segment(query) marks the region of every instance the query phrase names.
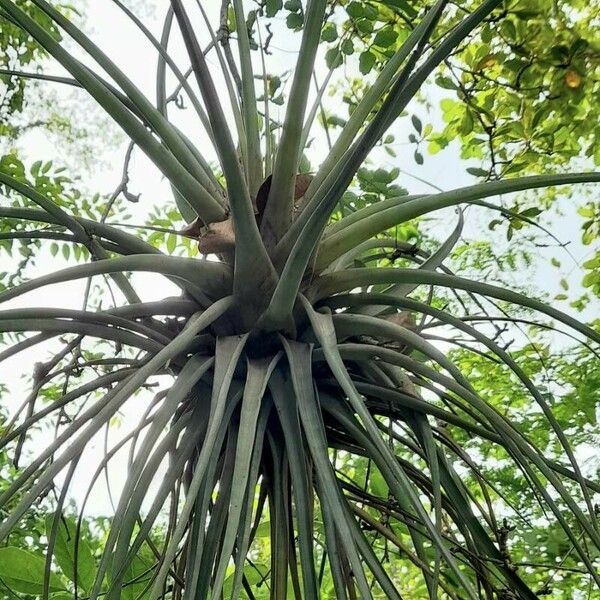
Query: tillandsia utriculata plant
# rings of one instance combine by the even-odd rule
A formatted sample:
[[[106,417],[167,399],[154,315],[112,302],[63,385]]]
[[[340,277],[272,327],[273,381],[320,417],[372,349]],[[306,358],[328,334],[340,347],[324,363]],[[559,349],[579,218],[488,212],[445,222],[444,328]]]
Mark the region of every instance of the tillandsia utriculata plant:
[[[482,439],[499,448],[523,476],[551,522],[559,525],[594,589],[600,588],[596,563],[600,534],[593,498],[600,485],[583,477],[567,435],[556,419],[547,398],[506,349],[469,320],[427,301],[430,290],[443,289],[475,299],[523,307],[561,323],[596,345],[600,335],[590,327],[544,303],[511,290],[456,276],[444,264],[463,230],[462,207],[504,194],[542,187],[600,182],[600,173],[551,174],[493,181],[441,193],[394,197],[341,213],[338,205],[368,155],[435,70],[487,19],[502,19],[502,0],[483,0],[464,13],[446,0],[424,7],[403,45],[391,55],[341,130],[315,175],[300,174],[300,161],[319,108],[319,98],[309,104],[313,70],[328,5],[325,0],[310,0],[303,11],[302,39],[280,133],[276,140],[264,73],[255,72],[254,22],[248,26],[242,0],[223,4],[236,28],[235,40],[222,30],[195,26],[200,14],[195,3],[171,0],[160,41],[118,0],[113,0],[152,43],[159,57],[156,106],[90,39],[47,0],[30,0],[98,66],[97,70],[75,58],[15,0],[0,0],[0,19],[22,28],[71,75],[53,79],[85,89],[170,182],[179,211],[188,223],[183,234],[198,239],[202,258],[172,257],[116,226],[72,215],[58,202],[2,170],[1,189],[27,199],[27,205],[0,206],[0,215],[11,222],[34,221],[51,227],[28,235],[66,240],[87,249],[91,261],[27,281],[0,292],[1,303],[47,285],[108,274],[125,299],[122,305],[99,311],[17,307],[0,311],[0,332],[37,332],[3,351],[1,359],[64,334],[64,349],[44,364],[21,414],[2,430],[1,444],[19,454],[27,431],[73,407],[73,415],[58,427],[55,439],[19,471],[0,498],[2,541],[60,475],[60,491],[48,537],[43,598],[56,591],[52,558],[60,541],[64,501],[84,448],[155,374],[170,374],[173,383],[140,412],[139,424],[130,436],[100,459],[92,485],[125,443],[131,443],[127,479],[116,506],[107,538],[91,579],[72,574],[72,597],[118,599],[129,584],[130,567],[144,547],[153,557],[138,598],[253,598],[251,546],[260,525],[270,528],[269,567],[263,578],[272,599],[324,597],[324,573],[331,579],[335,598],[401,598],[400,585],[408,571],[389,570],[389,550],[418,575],[428,598],[538,598],[538,592],[511,560],[507,539],[511,526],[495,514],[502,495],[456,440],[463,437]],[[520,426],[479,395],[467,377],[426,334],[434,326],[472,340],[501,368],[508,368],[538,406],[566,460],[561,463],[548,459]],[[398,225],[447,207],[458,207],[458,224],[432,255],[396,240],[389,232]],[[168,120],[165,78],[168,70],[177,78],[212,142],[220,165],[218,174],[199,147]],[[137,271],[160,274],[181,288],[181,297],[142,303],[128,274]],[[54,377],[104,366],[102,375],[64,393],[42,408],[35,397]],[[385,485],[385,496],[353,481],[338,457],[362,457]],[[171,58],[167,43],[178,27],[192,67],[188,73]],[[81,361],[81,345],[91,338],[108,341],[115,355]],[[227,94],[217,90],[205,57],[212,51],[222,68]],[[478,481],[478,493],[466,485],[456,462]],[[167,511],[163,537],[157,546],[151,533]],[[376,262],[381,253],[393,253],[403,267]],[[150,489],[160,465],[167,464],[159,483]],[[454,15],[449,27],[438,27],[447,14]],[[212,41],[202,50],[200,35]]]

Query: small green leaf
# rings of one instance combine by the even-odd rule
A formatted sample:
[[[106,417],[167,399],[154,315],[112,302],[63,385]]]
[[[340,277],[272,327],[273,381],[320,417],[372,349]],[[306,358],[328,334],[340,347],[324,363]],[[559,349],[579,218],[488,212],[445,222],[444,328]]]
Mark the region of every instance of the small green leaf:
[[[325,58],[327,67],[331,69],[335,68],[339,66],[343,63],[342,54],[338,48],[331,48],[326,51]]]
[[[363,16],[368,19],[373,20],[377,19],[379,14],[379,12],[377,8],[371,4],[367,2],[363,3],[363,12],[364,10]]]
[[[520,215],[527,218],[532,218],[537,216],[543,212],[541,209],[535,207],[531,207],[520,212]]]
[[[469,134],[473,131],[474,127],[474,122],[473,117],[470,110],[467,109],[465,112],[460,125],[460,133],[465,136]]]
[[[354,45],[351,39],[349,38],[343,41],[340,48],[343,53],[347,55],[351,55],[354,51]]]
[[[30,169],[30,173],[35,177],[37,176],[39,172],[42,165],[42,161],[38,160],[33,163]]]
[[[368,34],[372,32],[374,27],[372,21],[366,18],[362,19],[359,19],[355,24],[357,28],[360,32],[364,34]]]
[[[336,27],[334,23],[326,23],[322,30],[321,35],[321,40],[327,42],[332,42],[336,40],[338,36]]]
[[[436,81],[437,85],[445,89],[456,90],[457,88],[456,84],[449,78],[444,76],[440,76],[436,78]]]
[[[581,216],[585,218],[593,218],[595,214],[594,210],[592,207],[588,206],[586,207],[581,207],[577,209],[577,213]]]
[[[510,39],[516,39],[517,35],[515,26],[513,22],[508,20],[504,20],[501,25],[501,30],[504,36],[508,37]]]
[[[359,61],[359,68],[361,73],[365,75],[369,73],[373,67],[375,63],[376,59],[375,55],[369,51],[365,51],[360,54]]]
[[[393,45],[396,41],[398,34],[392,27],[386,27],[377,32],[373,42],[373,44],[382,48],[386,48]]]
[[[286,21],[287,27],[294,30],[298,30],[302,28],[304,21],[303,15],[300,13],[292,13],[287,16]]]
[[[415,115],[412,115],[411,118],[412,124],[416,131],[420,134],[422,133],[422,123],[420,119]]]
[[[352,1],[346,8],[347,14],[351,17],[356,19],[361,18],[366,16],[366,12],[365,7],[363,3]]]
[[[166,239],[167,251],[168,249],[169,254],[171,254],[175,251],[177,244],[177,239],[175,235],[173,234],[168,234],[167,238]]]
[[[467,173],[477,177],[485,177],[488,175],[488,171],[484,169],[480,168],[471,167],[466,169]]]
[[[272,17],[276,15],[278,11],[282,8],[283,5],[282,0],[266,0],[265,8],[267,17]]]
[[[236,21],[235,14],[234,10],[232,6],[229,6],[227,14],[227,27],[230,32],[235,32],[236,30]]]

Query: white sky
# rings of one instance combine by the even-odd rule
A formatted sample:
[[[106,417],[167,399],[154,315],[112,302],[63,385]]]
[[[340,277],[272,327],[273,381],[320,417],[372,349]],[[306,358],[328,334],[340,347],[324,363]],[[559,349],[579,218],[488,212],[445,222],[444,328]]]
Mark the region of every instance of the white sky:
[[[156,52],[110,0],[92,0],[85,11],[87,27],[96,42],[133,80],[151,99],[155,99]],[[399,167],[445,189],[468,185],[476,180],[466,172],[467,166],[479,166],[459,159],[457,143],[435,156],[425,155],[425,165],[417,166],[412,159],[412,146],[404,145],[412,128],[409,119],[403,119],[393,127],[398,143],[398,157],[393,159],[382,152],[375,155],[373,166]],[[130,192],[142,194],[139,205],[132,207],[135,222],[141,222],[145,209],[171,201],[170,190],[157,171],[141,153],[136,149],[130,172]],[[29,375],[33,362],[47,358],[37,349],[22,354],[0,366],[0,380],[10,386],[11,396],[2,398],[3,404],[13,410],[22,402],[28,390],[22,376]],[[120,180],[125,144],[101,154],[105,167],[82,174],[85,189],[109,195]],[[12,305],[80,307],[84,281],[80,281],[42,289],[32,293]],[[300,38],[287,30],[280,15],[272,46],[279,49],[267,57],[269,73],[275,73],[291,69]],[[553,295],[559,291],[559,272],[547,264],[551,256],[557,256],[565,266],[565,273],[571,269],[565,253],[552,249],[534,272],[523,274],[523,281],[532,281],[535,286]],[[23,156],[30,160],[53,159],[60,163],[62,149],[54,147],[54,142],[42,133],[38,132],[26,136],[23,145]],[[568,217],[557,220],[553,229],[562,241],[571,240],[571,252],[580,260],[589,250],[580,244],[580,220],[572,218],[574,211],[568,208]],[[82,458],[76,484],[72,490],[72,497],[79,501],[86,490],[86,477],[93,471],[102,452],[103,438],[98,438]],[[164,279],[137,274],[133,279],[144,300],[158,299],[178,293],[175,287]],[[178,111],[171,107],[171,114],[182,129],[204,151],[208,145],[197,121],[191,117],[192,110]],[[145,4],[144,22],[160,38],[161,21],[167,6],[167,0],[160,0]],[[425,91],[435,112],[427,114],[423,106],[410,107],[427,123],[440,124],[439,100],[442,96],[438,88],[428,87]],[[88,506],[89,512],[104,515],[111,510],[101,479]],[[118,440],[139,414],[140,397],[129,403],[124,415],[122,428],[111,431],[111,440]],[[465,234],[467,238],[484,237],[487,233],[487,215],[472,219]],[[442,237],[456,226],[452,211],[441,213],[434,228]],[[53,271],[65,265],[61,256],[38,261],[36,274]],[[405,175],[400,175],[398,183],[413,192],[432,191],[429,187]],[[314,165],[323,156],[326,149],[324,141],[320,135],[310,150]],[[111,484],[116,491],[122,483],[125,473],[122,464],[111,471]],[[213,17],[213,27],[217,27],[215,17],[220,1],[203,2]],[[572,286],[577,286],[581,276],[579,269],[573,269],[569,277]],[[97,139],[98,146],[114,146],[109,139]],[[320,81],[324,80],[325,70],[323,60],[317,74]],[[209,62],[218,70],[214,54],[209,54]],[[51,67],[48,72],[62,74],[60,67]],[[349,72],[358,73],[355,63],[347,67]],[[566,303],[557,303],[561,309],[570,311]],[[206,33],[201,38],[203,46],[209,39]],[[109,129],[105,132],[109,137],[113,131]],[[126,460],[126,451],[119,455]]]

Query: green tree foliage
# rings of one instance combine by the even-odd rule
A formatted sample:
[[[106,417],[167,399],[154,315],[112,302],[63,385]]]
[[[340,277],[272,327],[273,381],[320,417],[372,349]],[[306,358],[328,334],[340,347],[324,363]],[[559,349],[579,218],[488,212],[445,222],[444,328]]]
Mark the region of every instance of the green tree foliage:
[[[122,140],[117,129],[111,127],[110,121],[103,115],[93,110],[94,106],[84,94],[66,78],[48,72],[49,56],[46,50],[12,21],[5,17],[0,35],[0,151],[14,153],[31,144],[30,135],[40,134],[50,138],[54,145],[53,159],[57,156],[76,170],[98,168],[101,152],[111,145],[111,141],[116,144]],[[32,3],[24,2],[23,9],[56,40],[64,40],[63,32],[47,14]],[[80,22],[84,21],[85,2],[75,4],[59,2],[55,6],[63,14]],[[102,147],[96,140],[103,137]]]
[[[19,134],[15,125],[17,115],[25,109],[26,99],[26,86],[29,78],[14,76],[14,72],[24,72],[37,66],[48,54],[36,41],[13,22],[4,18],[0,35],[0,137],[7,137],[12,138]],[[24,9],[33,19],[47,30],[55,39],[60,40],[61,36],[59,29],[51,19],[34,5],[26,4]]]
[[[519,172],[543,172],[550,165],[555,168],[583,155],[600,165],[600,155],[594,141],[598,133],[597,104],[593,100],[599,91],[600,45],[596,24],[600,10],[596,4],[578,0],[542,1],[516,0],[504,3],[502,12],[475,31],[447,57],[433,80],[449,97],[442,102],[442,115],[446,124],[440,132],[430,129],[426,137],[430,151],[437,152],[454,139],[460,139],[463,157],[484,160],[491,165],[486,175],[493,178]],[[329,64],[333,67],[342,63],[348,55],[358,54],[360,70],[365,75],[386,62],[404,41],[412,29],[419,10],[419,2],[386,0],[379,2],[343,2],[332,6],[328,23],[323,28],[322,39],[330,45]],[[468,2],[456,7],[440,25],[441,30],[452,28],[464,12],[477,6],[477,2]],[[286,2],[286,9],[301,11],[301,7]],[[355,104],[348,98],[350,108]]]
[[[415,161],[423,163],[423,147],[436,154],[456,139],[460,144],[462,157],[477,165],[466,168],[472,175],[488,179],[527,173],[544,173],[548,170],[567,169],[574,163],[600,165],[600,151],[596,142],[600,118],[596,98],[600,92],[600,39],[596,25],[600,12],[597,3],[578,0],[542,1],[517,0],[504,3],[502,13],[477,30],[448,56],[433,79],[428,95],[445,96],[439,103],[443,125],[424,123],[413,115],[414,132],[408,138],[415,146]],[[418,13],[419,3],[392,0],[379,2],[344,2],[331,8],[329,22],[323,27],[322,38],[330,47],[326,53],[330,67],[340,66],[351,54],[358,55],[360,72],[366,75],[385,62],[406,38]],[[600,276],[600,253],[597,240],[599,218],[597,203],[592,201],[581,209],[583,243],[590,246],[593,256],[582,266],[589,271],[582,284],[598,296]],[[356,77],[344,91],[344,99],[351,114],[369,83]],[[551,206],[557,194],[551,193],[539,199],[533,217]],[[463,3],[441,27],[451,28],[462,12],[477,3]],[[342,115],[329,115],[327,123],[334,127],[346,122]],[[391,145],[385,149],[394,156],[395,151]],[[390,135],[387,143],[396,141]]]

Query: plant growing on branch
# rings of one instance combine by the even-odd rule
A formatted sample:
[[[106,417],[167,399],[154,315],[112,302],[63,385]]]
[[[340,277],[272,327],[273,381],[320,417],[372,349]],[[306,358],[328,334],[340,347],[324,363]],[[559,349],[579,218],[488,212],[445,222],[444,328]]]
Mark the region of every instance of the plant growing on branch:
[[[478,439],[495,446],[522,476],[549,522],[558,527],[591,586],[600,589],[597,561],[600,539],[594,496],[600,485],[584,477],[571,444],[544,393],[509,352],[475,318],[516,307],[560,323],[595,353],[600,333],[541,301],[511,290],[455,275],[444,263],[462,234],[464,206],[493,203],[497,195],[554,186],[600,182],[600,173],[547,174],[495,181],[435,194],[394,197],[342,212],[337,208],[370,153],[437,68],[490,19],[501,19],[501,0],[482,0],[458,18],[447,0],[439,0],[418,15],[404,43],[392,52],[335,140],[315,175],[300,174],[301,159],[320,103],[309,94],[322,31],[331,14],[325,0],[312,0],[298,11],[302,39],[279,137],[274,139],[268,74],[255,72],[257,13],[249,19],[242,0],[224,3],[224,23],[235,24],[236,43],[224,28],[201,27],[202,4],[171,0],[159,41],[120,0],[113,0],[152,43],[159,58],[156,106],[92,40],[46,0],[30,0],[53,23],[51,32],[13,0],[0,0],[0,19],[27,34],[70,74],[60,81],[85,89],[170,182],[180,214],[188,223],[182,234],[198,239],[202,258],[172,257],[103,218],[85,219],[6,169],[0,172],[4,196],[22,200],[0,208],[3,218],[21,234],[37,241],[50,233],[87,251],[90,261],[17,284],[0,292],[0,304],[49,285],[107,275],[121,292],[119,305],[99,310],[15,306],[0,310],[0,333],[20,334],[1,359],[62,336],[61,351],[37,368],[32,392],[18,415],[3,428],[0,444],[19,455],[28,432],[59,415],[55,438],[19,470],[0,496],[0,539],[5,541],[40,497],[59,486],[39,592],[44,599],[63,585],[77,598],[118,600],[134,582],[140,598],[258,598],[258,585],[267,582],[270,598],[402,598],[404,572],[416,574],[414,594],[431,598],[538,598],[537,575],[521,571],[512,559],[503,494],[466,453],[463,440]],[[100,460],[92,486],[116,454],[129,443],[127,474],[93,577],[65,573],[72,583],[61,580],[52,568],[64,538],[62,511],[83,451],[129,401],[157,375],[169,375],[173,382],[144,407],[134,431]],[[517,422],[484,397],[427,332],[435,322],[448,340],[467,339],[500,370],[507,370],[537,407],[565,460],[551,461]],[[457,207],[457,224],[433,254],[395,240],[390,230],[447,207]],[[168,119],[166,72],[170,70],[198,115],[218,159],[218,175],[207,154]],[[135,287],[131,272],[148,272],[168,278],[182,291],[179,297],[144,303]],[[257,584],[251,548],[261,526],[269,528],[269,565]],[[433,301],[434,290],[468,300],[464,308],[482,312],[459,315]],[[178,30],[192,66],[178,66],[167,46]],[[51,402],[41,406],[38,397],[59,377],[71,378]],[[344,465],[360,459],[369,462],[365,481],[357,483]],[[87,58],[85,64],[66,50],[53,28],[70,37]],[[215,54],[227,91],[218,91],[206,58]],[[102,358],[85,348],[91,337],[105,343]],[[165,535],[157,545],[152,533],[166,511]],[[144,555],[143,586],[130,574]],[[374,251],[394,254],[394,260],[383,267]],[[96,374],[77,387],[70,383],[83,372]],[[42,229],[22,231],[23,221],[41,223]],[[327,576],[334,592],[323,590]]]

